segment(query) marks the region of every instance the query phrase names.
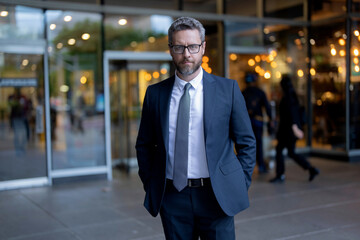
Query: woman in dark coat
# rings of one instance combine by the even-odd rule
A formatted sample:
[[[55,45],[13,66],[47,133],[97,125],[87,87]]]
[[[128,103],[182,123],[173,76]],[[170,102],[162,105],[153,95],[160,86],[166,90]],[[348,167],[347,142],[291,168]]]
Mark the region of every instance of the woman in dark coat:
[[[283,182],[285,179],[285,168],[284,157],[282,153],[284,148],[287,148],[288,156],[292,159],[305,170],[309,171],[309,181],[311,181],[319,174],[319,170],[315,168],[307,161],[305,157],[295,153],[295,147],[297,139],[300,139],[304,137],[304,132],[300,129],[301,125],[301,118],[299,108],[299,104],[296,93],[293,87],[291,80],[288,76],[284,75],[280,83],[283,91],[283,96],[280,102],[279,109],[279,125],[277,135],[276,135],[278,143],[276,149],[276,174],[275,178],[271,179],[270,182]]]

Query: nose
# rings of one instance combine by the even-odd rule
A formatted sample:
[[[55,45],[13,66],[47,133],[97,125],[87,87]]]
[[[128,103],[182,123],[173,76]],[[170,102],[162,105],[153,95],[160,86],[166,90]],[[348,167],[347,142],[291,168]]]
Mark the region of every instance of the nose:
[[[183,54],[185,57],[190,57],[191,54],[190,53],[188,49],[189,48],[185,48]]]

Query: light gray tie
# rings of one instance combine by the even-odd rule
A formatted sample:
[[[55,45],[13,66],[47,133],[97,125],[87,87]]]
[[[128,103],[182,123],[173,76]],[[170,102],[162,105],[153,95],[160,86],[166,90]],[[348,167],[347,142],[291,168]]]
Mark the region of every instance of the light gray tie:
[[[187,83],[184,88],[184,93],[181,98],[179,104],[177,122],[176,132],[175,139],[174,164],[174,168],[173,183],[176,189],[180,192],[187,184],[187,180],[188,158],[188,141],[189,127],[190,105],[190,99],[189,90],[192,84]]]

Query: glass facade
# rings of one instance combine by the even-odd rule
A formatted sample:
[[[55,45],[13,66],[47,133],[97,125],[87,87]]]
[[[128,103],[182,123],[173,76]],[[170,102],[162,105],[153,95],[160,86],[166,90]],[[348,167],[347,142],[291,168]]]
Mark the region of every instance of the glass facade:
[[[184,12],[191,13],[202,22],[206,30],[206,50],[202,66],[208,72],[237,80],[241,90],[245,88],[245,72],[257,72],[260,77],[260,85],[271,102],[274,117],[281,93],[279,82],[283,74],[290,74],[301,104],[307,112],[308,120],[305,129],[306,137],[298,143],[298,147],[306,147],[311,152],[340,153],[348,159],[350,155],[355,156],[360,146],[359,92],[360,88],[359,52],[360,42],[358,11],[359,1],[306,1],[302,0],[256,1],[241,2],[229,0],[183,1],[179,0],[167,1],[158,0],[146,1],[66,1],[56,8],[57,1],[43,1],[43,10],[28,2],[26,7],[10,3],[0,5],[0,190],[3,182],[25,179],[48,178],[51,184],[52,178],[102,174],[107,174],[110,180],[112,167],[119,164],[129,167],[136,161],[135,143],[143,99],[147,86],[171,76],[175,71],[168,50],[167,31],[172,21]],[[268,136],[269,147],[273,140]]]
[[[80,12],[58,11],[48,10],[46,14],[46,21],[49,58],[49,80],[52,153],[52,164],[53,170],[84,167],[105,166],[104,103],[103,84],[101,66],[101,15]]]
[[[346,80],[346,41],[347,37],[345,31],[345,21],[341,20],[313,27],[311,35],[312,53],[311,73],[312,77],[312,99],[313,117],[312,121],[313,127],[313,136],[312,143],[314,148],[345,150],[346,144],[346,116],[345,108],[346,96],[345,84]],[[330,37],[323,38],[325,33]]]
[[[349,87],[350,101],[350,132],[349,137],[350,145],[350,149],[360,149],[360,66],[359,62],[360,58],[360,32],[359,34],[360,28],[360,21],[355,19],[352,23],[352,27],[350,32],[349,41],[351,42],[350,47],[350,83]],[[359,2],[357,6],[359,8]]]

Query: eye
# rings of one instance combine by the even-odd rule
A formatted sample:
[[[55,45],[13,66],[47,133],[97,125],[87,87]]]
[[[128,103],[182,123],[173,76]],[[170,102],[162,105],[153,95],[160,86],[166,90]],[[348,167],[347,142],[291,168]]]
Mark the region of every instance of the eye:
[[[176,45],[174,46],[173,47],[174,51],[183,51],[183,49],[184,47],[180,45]]]
[[[199,45],[192,44],[194,45],[190,45],[187,47],[191,50],[197,50],[198,46]]]

